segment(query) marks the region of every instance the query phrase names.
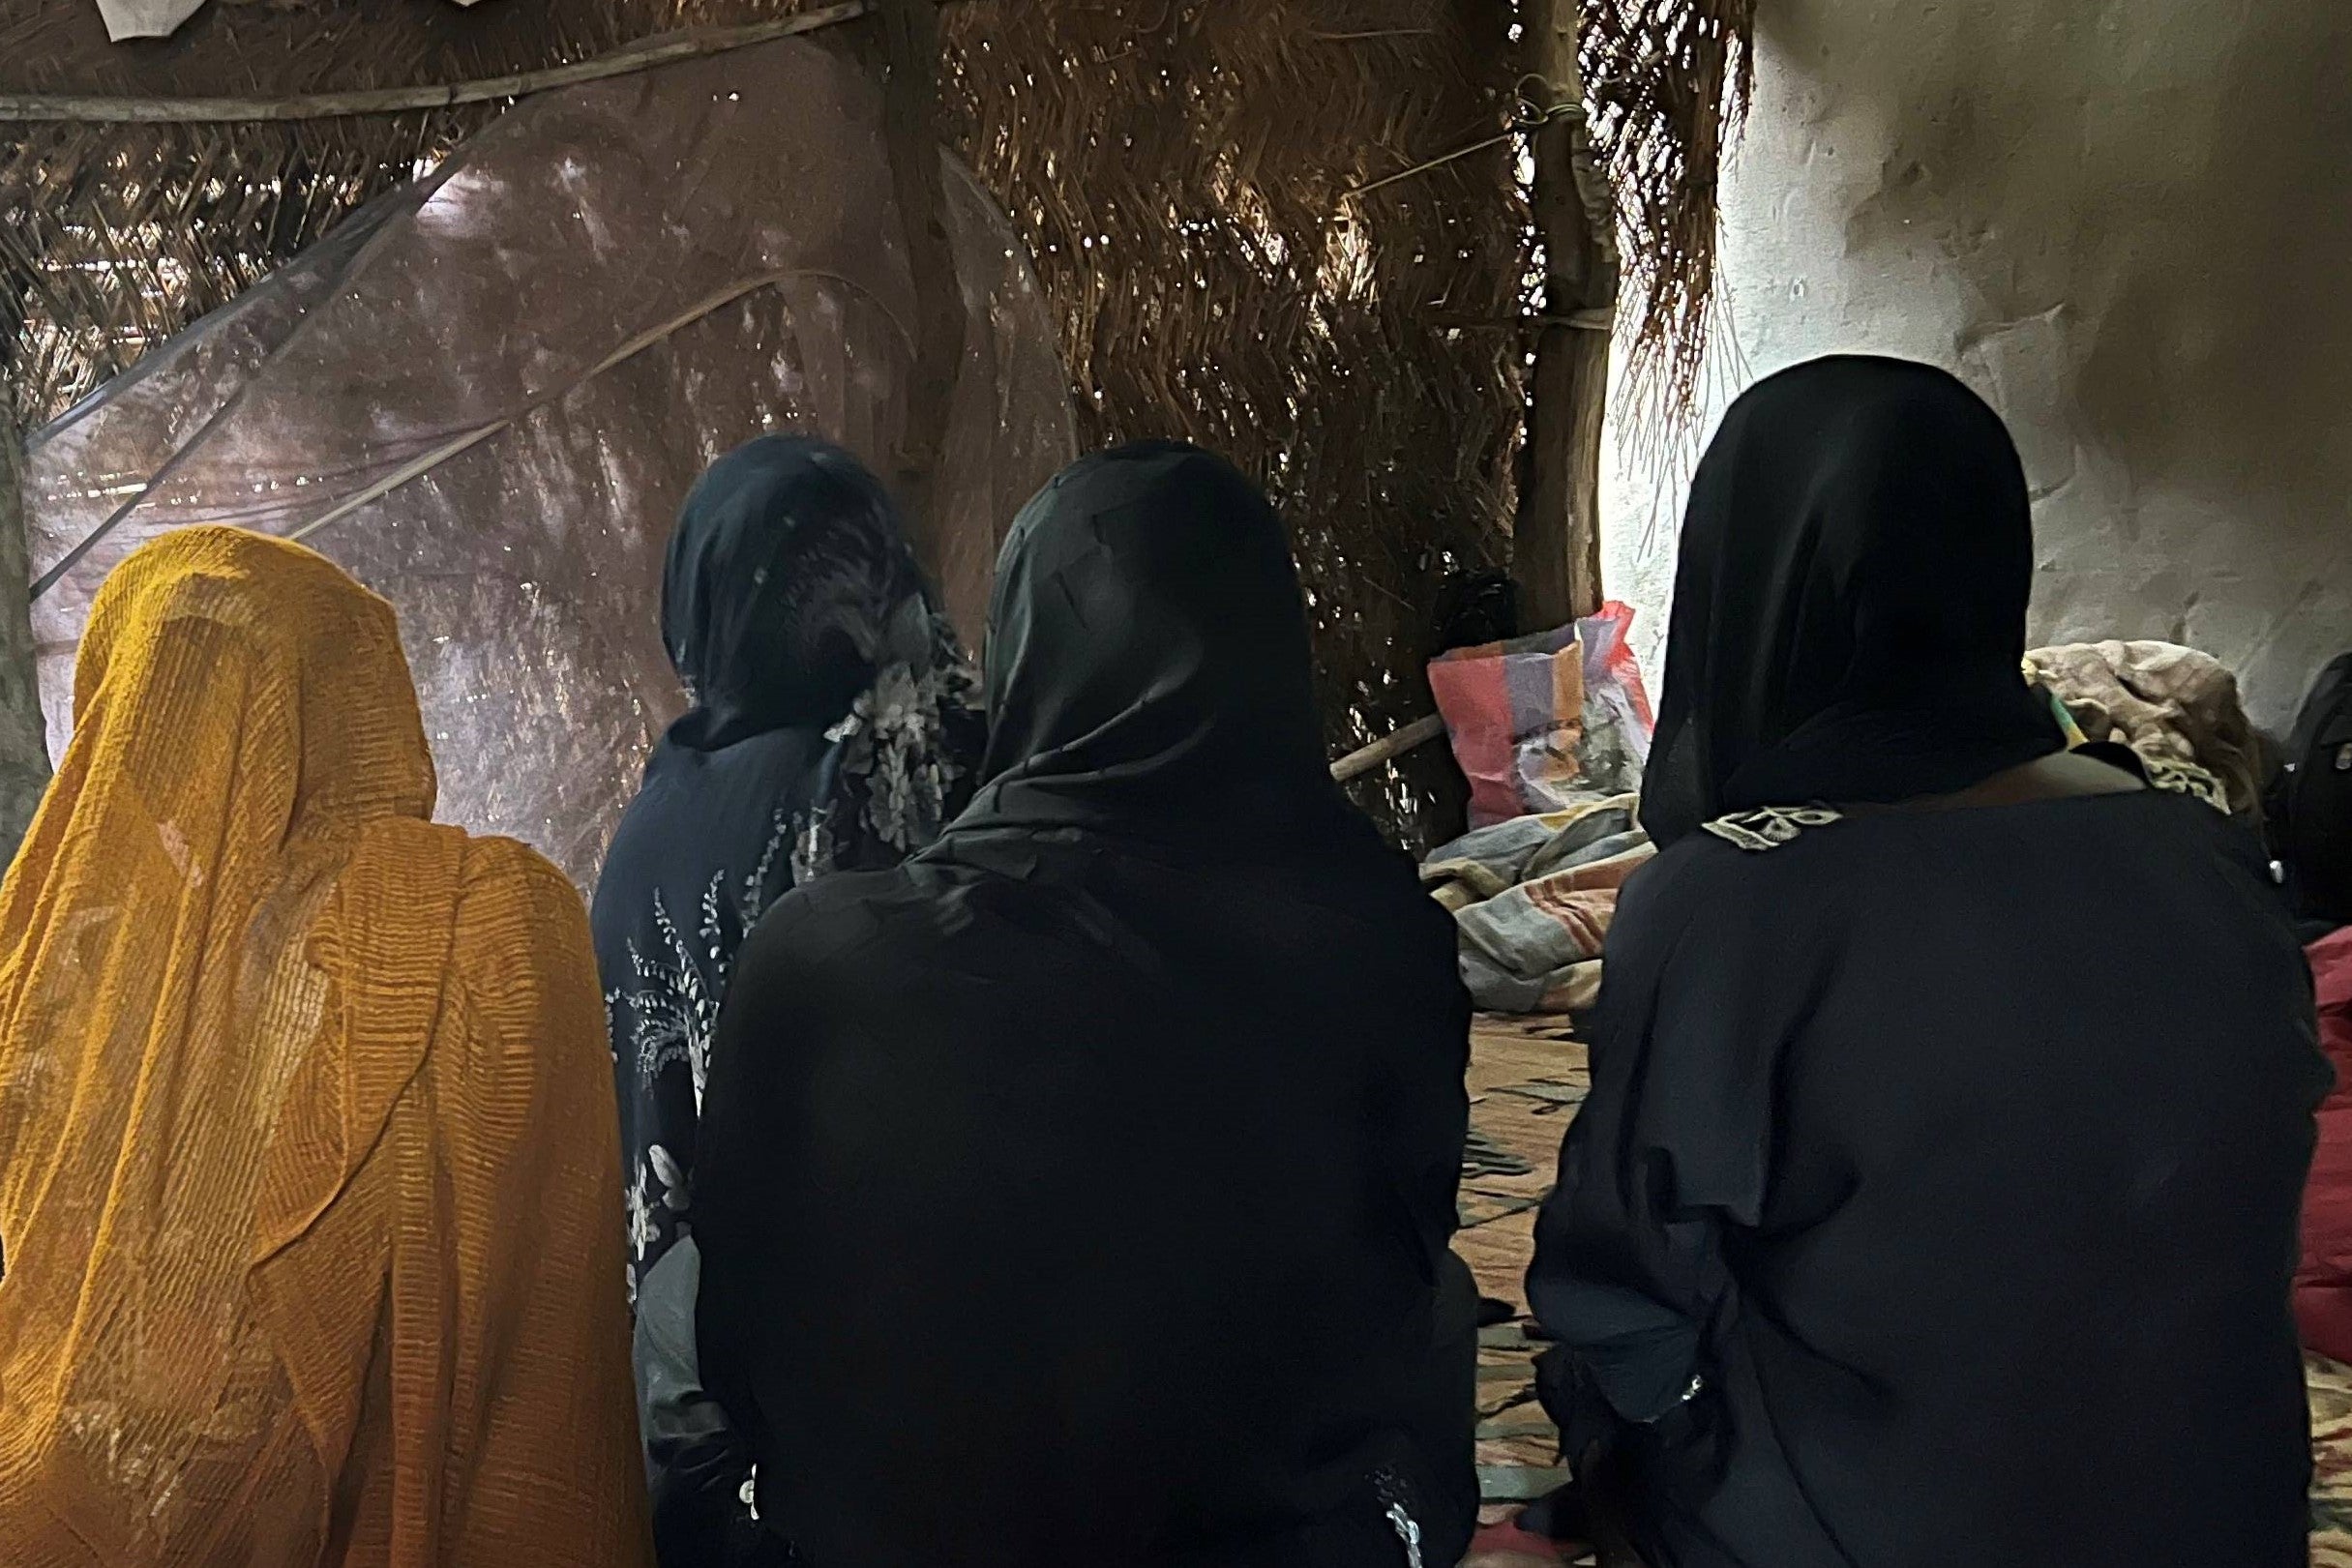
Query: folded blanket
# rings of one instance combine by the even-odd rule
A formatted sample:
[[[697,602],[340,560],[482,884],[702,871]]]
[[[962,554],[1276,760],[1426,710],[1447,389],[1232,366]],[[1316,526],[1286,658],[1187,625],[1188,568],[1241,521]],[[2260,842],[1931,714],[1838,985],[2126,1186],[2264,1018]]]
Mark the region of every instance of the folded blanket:
[[[1424,884],[1455,914],[1460,939],[1460,970],[1476,1005],[1483,1010],[1518,1014],[1570,1012],[1589,1006],[1597,992],[1603,944],[1623,881],[1655,853],[1636,820],[1636,797],[1623,795],[1583,801],[1562,811],[1514,819],[1480,829],[1436,851],[1421,868]]]
[[[1493,898],[1531,876],[1568,864],[1593,844],[1633,829],[1638,796],[1629,794],[1582,797],[1561,810],[1514,817],[1477,829],[1431,852],[1421,865],[1421,882],[1451,911]]]

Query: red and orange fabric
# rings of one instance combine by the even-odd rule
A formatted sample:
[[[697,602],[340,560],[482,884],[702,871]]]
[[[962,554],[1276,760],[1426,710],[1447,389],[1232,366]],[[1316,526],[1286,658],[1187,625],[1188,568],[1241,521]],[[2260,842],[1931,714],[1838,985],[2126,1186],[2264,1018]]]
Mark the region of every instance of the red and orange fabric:
[[[2295,1286],[2296,1311],[2304,1345],[2338,1361],[2352,1361],[2352,928],[2327,936],[2307,949],[2315,984],[2320,1041],[2338,1080],[2317,1114],[2318,1137],[2303,1210],[2303,1256]]]
[[[77,667],[74,739],[0,896],[0,1531],[15,1568],[618,1568],[646,1561],[642,1483],[634,1432],[610,1079],[585,918],[576,891],[528,848],[431,824],[433,772],[391,609],[320,557],[278,540],[198,527],[169,535],[126,561],[97,598]]]

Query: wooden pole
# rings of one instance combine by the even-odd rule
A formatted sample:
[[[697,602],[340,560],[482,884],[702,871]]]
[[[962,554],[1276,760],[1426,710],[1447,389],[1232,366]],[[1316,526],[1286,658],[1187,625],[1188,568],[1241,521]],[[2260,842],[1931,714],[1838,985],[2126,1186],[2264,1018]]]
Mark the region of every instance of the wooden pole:
[[[811,33],[856,19],[873,11],[872,0],[845,0],[789,17],[738,26],[693,29],[651,37],[591,59],[541,70],[458,83],[305,95],[287,98],[231,97],[153,98],[0,93],[0,122],[146,123],[162,124],[280,122],[415,111],[507,100],[639,73],[674,62],[727,52],[780,38]]]
[[[916,307],[915,358],[907,423],[895,459],[897,487],[919,558],[936,582],[944,577],[948,554],[945,518],[938,515],[932,484],[964,349],[965,311],[945,219],[941,150],[937,133],[938,36],[936,0],[876,0],[876,16],[884,40],[886,134],[894,192],[907,242]],[[962,625],[959,629],[969,639],[978,629]]]
[[[1408,724],[1391,734],[1350,753],[1329,765],[1334,781],[1347,783],[1373,771],[1445,734],[1445,726],[1442,716],[1432,714]]]
[[[35,645],[30,623],[26,538],[22,511],[22,446],[9,376],[0,370],[0,867],[12,860],[32,819],[49,777],[45,728],[39,698]]]
[[[1521,90],[1550,112],[1531,135],[1533,168],[1532,215],[1545,256],[1544,289],[1530,375],[1531,403],[1513,556],[1524,630],[1543,630],[1596,611],[1602,600],[1599,565],[1599,469],[1606,407],[1611,335],[1601,323],[1613,321],[1619,276],[1611,197],[1591,155],[1577,58],[1578,0],[1532,0],[1525,11],[1528,73]]]

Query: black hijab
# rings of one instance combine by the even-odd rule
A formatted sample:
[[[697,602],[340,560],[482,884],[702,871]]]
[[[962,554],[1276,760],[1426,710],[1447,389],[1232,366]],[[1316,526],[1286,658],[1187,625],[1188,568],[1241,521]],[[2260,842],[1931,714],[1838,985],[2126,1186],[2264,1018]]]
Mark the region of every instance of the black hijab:
[[[1452,923],[1330,781],[1312,689],[1305,609],[1281,523],[1259,492],[1213,456],[1166,444],[1125,448],[1077,464],[1027,508],[1005,543],[990,621],[991,734],[981,792],[934,847],[889,873],[824,879],[781,901],[748,942],[718,1036],[705,1135],[700,1339],[711,1387],[759,1444],[760,1513],[824,1568],[1011,1567],[1062,1560],[1169,1568],[1313,1568],[1404,1559],[1398,1518],[1420,1530],[1428,1562],[1456,1560],[1475,1520],[1473,1287],[1448,1250],[1465,1129],[1468,1002],[1457,975]]]
[[[1891,802],[1956,790],[2063,746],[2049,710],[2021,676],[2034,559],[2028,488],[2016,452],[1998,415],[1952,376],[1922,364],[1843,355],[1811,362],[1765,379],[1734,402],[1696,472],[1682,538],[1658,731],[1645,781],[1643,821],[1662,845],[1719,816],[1770,806]]]
[[[878,480],[848,453],[817,437],[770,435],[740,446],[716,461],[693,488],[671,537],[665,573],[662,628],[666,650],[696,706],[671,738],[705,750],[761,731],[791,727],[824,729],[845,718],[886,663],[924,663],[930,648],[931,620],[922,578],[892,502]]]
[[[959,842],[1003,829],[1103,831],[1126,840],[1313,853],[1337,839],[1387,869],[1392,857],[1332,782],[1324,754],[1305,608],[1283,525],[1262,493],[1221,459],[1180,443],[1140,443],[1080,461],[1056,478],[1022,513],[1006,538],[992,604],[986,683],[990,734],[977,798],[951,829]]]

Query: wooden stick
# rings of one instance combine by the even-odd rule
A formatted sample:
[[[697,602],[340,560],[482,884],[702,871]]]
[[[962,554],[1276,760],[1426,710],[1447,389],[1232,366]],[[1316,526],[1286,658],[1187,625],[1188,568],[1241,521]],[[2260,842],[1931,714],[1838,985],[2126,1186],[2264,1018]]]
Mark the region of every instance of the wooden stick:
[[[918,557],[935,582],[946,581],[950,543],[935,491],[936,470],[965,346],[966,313],[947,220],[937,122],[938,44],[937,8],[930,0],[874,0],[877,22],[884,42],[884,129],[890,177],[903,230],[914,297],[914,345],[906,422],[893,457],[899,498],[909,521]],[[966,624],[958,629],[968,638],[984,629]]]
[[[289,98],[134,98],[0,93],[0,122],[52,122],[165,124],[276,122],[419,111],[511,99],[630,74],[683,60],[718,54],[786,37],[811,33],[860,18],[875,10],[873,0],[845,0],[790,17],[737,26],[674,32],[640,41],[596,58],[542,70],[459,83],[315,94]]]
[[[0,567],[8,590],[0,596],[0,867],[13,858],[30,823],[50,774],[45,722],[40,704],[36,646],[30,622],[26,538],[21,524],[23,436],[13,415],[14,396],[6,378],[0,378]]]
[[[1331,774],[1336,782],[1346,783],[1372,771],[1445,733],[1444,722],[1441,716],[1432,714],[1412,723],[1384,738],[1351,753],[1331,764]]]
[[[1593,175],[1586,122],[1581,114],[1549,114],[1530,135],[1535,176],[1530,208],[1546,254],[1544,295],[1534,342],[1521,502],[1514,532],[1514,575],[1520,586],[1522,621],[1527,629],[1548,628],[1595,611],[1601,602],[1598,540],[1599,474],[1610,348],[1608,333],[1593,329],[1598,312],[1614,313],[1618,278],[1613,218],[1606,186]],[[1579,0],[1530,0],[1526,14],[1528,76],[1521,87],[1558,100],[1582,100],[1577,55]]]

